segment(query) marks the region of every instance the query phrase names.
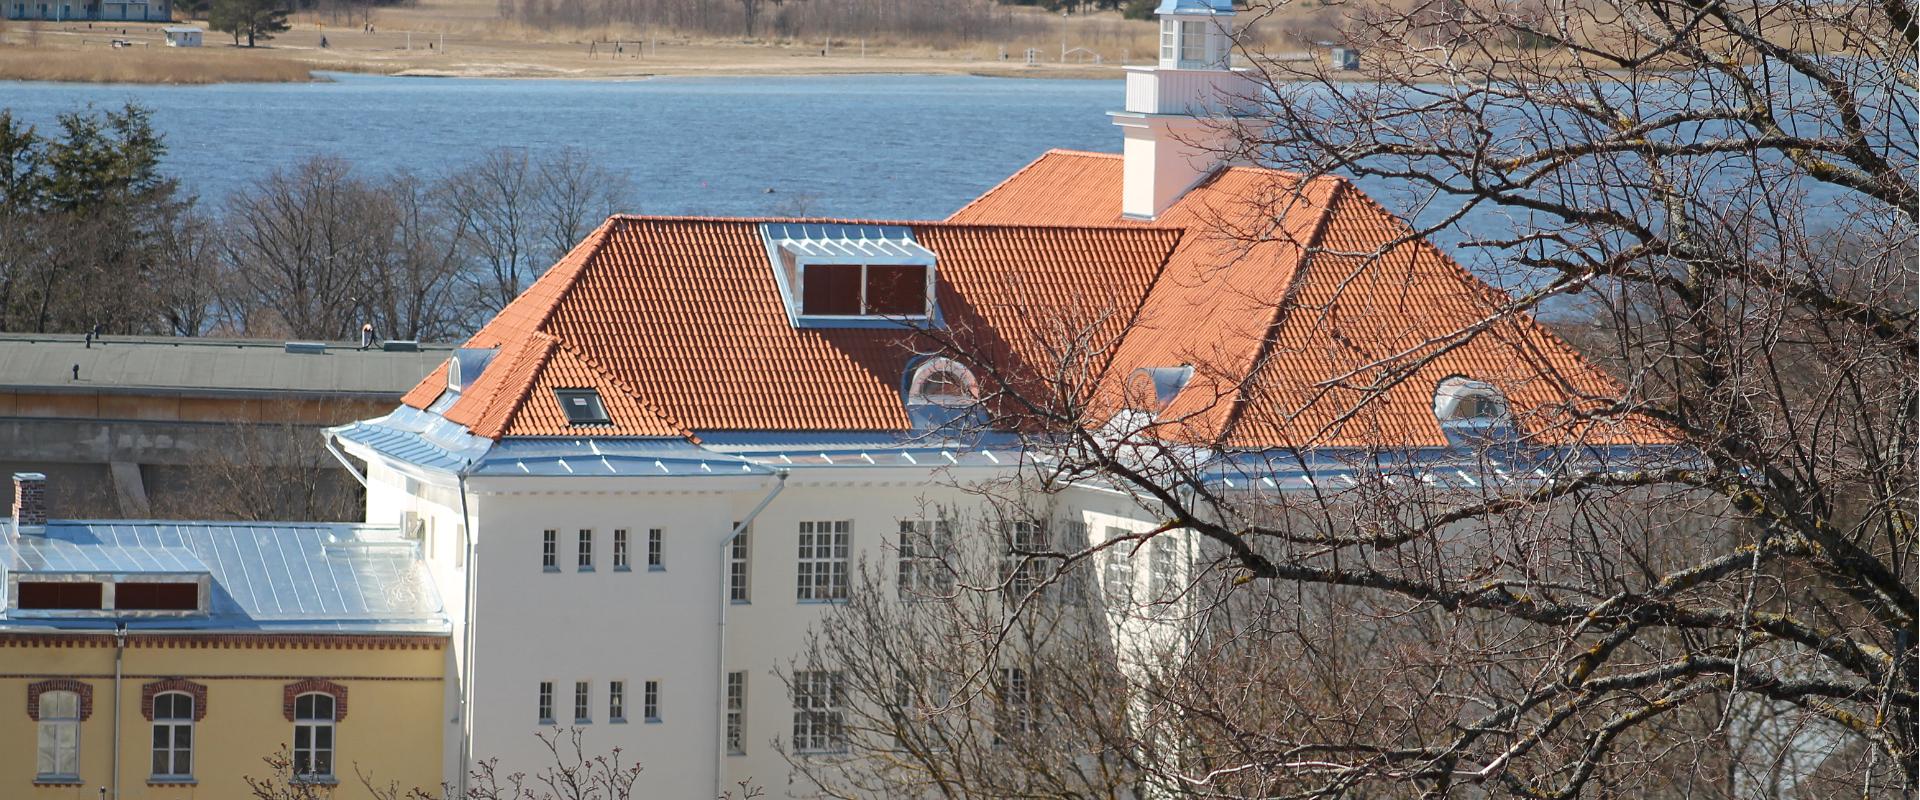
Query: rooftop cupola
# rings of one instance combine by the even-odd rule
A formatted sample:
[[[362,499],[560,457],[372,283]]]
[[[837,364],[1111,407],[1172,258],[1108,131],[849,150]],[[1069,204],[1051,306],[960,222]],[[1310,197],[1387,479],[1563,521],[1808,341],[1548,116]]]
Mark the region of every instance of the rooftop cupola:
[[[1135,219],[1155,219],[1218,165],[1227,130],[1219,123],[1254,94],[1255,83],[1242,71],[1231,68],[1233,0],[1163,0],[1155,11],[1160,20],[1160,51],[1156,67],[1127,67],[1125,109],[1111,114],[1124,136],[1123,215]]]

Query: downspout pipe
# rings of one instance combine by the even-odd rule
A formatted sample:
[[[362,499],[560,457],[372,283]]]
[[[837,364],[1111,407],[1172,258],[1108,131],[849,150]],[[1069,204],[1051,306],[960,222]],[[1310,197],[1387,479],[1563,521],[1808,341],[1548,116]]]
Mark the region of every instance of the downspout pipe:
[[[757,517],[785,489],[790,472],[778,469],[774,474],[776,480],[772,488],[743,518],[720,543],[721,579],[719,583],[719,601],[716,655],[718,688],[716,754],[713,777],[713,797],[721,797],[723,790],[724,766],[728,753],[726,743],[726,628],[728,613],[731,602],[728,552],[734,542],[748,530]]]
[[[477,568],[477,535],[471,521],[468,501],[467,482],[475,463],[470,461],[456,475],[460,498],[462,523],[464,531],[463,616],[462,650],[459,670],[462,682],[460,701],[461,738],[456,780],[457,798],[467,798],[474,729],[470,716],[474,698],[472,664],[475,623],[474,573]]]
[[[122,700],[123,658],[127,636],[127,624],[123,621],[116,621],[114,632],[114,655],[112,763],[111,782],[112,786],[111,797],[117,800],[121,797],[122,732],[121,728]]]

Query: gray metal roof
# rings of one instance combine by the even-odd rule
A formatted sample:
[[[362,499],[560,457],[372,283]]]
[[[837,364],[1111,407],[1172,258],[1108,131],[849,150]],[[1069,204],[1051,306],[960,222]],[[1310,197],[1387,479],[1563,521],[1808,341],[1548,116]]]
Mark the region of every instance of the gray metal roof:
[[[158,392],[198,395],[251,394],[323,394],[397,398],[450,356],[450,346],[424,345],[416,352],[359,351],[351,344],[329,344],[324,353],[288,353],[283,342],[255,340],[179,337],[105,337],[88,346],[83,335],[0,334],[0,387],[38,391]],[[72,369],[80,367],[78,381]]]
[[[443,633],[449,629],[439,598],[412,541],[403,539],[396,529],[348,523],[182,522],[177,521],[49,521],[44,536],[14,536],[7,521],[0,524],[0,573],[106,575],[207,574],[212,580],[211,604],[206,617],[141,618],[138,628],[270,632]],[[0,613],[0,629],[41,628],[67,629],[111,626],[111,620],[60,618],[42,612],[30,615]]]

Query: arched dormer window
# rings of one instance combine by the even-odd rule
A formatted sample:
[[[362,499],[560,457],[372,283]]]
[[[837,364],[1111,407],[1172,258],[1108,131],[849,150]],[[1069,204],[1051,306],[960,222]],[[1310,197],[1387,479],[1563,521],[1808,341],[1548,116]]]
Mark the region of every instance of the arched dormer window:
[[[921,362],[910,372],[906,401],[908,405],[930,405],[948,408],[959,408],[971,405],[978,400],[978,383],[970,369],[950,358],[934,357]]]
[[[1491,384],[1459,376],[1443,379],[1436,388],[1433,408],[1436,419],[1444,425],[1457,424],[1493,425],[1508,422],[1510,418],[1509,406],[1503,394]]]

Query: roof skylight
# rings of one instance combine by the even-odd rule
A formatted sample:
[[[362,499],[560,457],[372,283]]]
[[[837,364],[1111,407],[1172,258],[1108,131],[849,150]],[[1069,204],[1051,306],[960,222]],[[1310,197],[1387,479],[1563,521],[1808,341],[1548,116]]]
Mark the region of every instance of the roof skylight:
[[[555,394],[570,425],[579,426],[612,425],[611,420],[597,390],[589,388],[555,388]]]

